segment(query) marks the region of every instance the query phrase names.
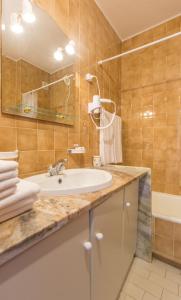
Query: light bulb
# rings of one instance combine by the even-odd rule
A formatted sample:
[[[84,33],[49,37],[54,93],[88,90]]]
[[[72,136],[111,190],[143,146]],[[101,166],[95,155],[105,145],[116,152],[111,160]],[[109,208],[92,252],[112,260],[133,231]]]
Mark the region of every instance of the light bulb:
[[[5,31],[6,27],[4,23],[2,23],[1,26],[1,30],[4,31]]]
[[[63,52],[62,48],[57,48],[57,49],[54,53],[54,58],[58,61],[62,61],[63,59]]]
[[[11,26],[11,31],[17,34],[21,34],[24,30],[22,25],[21,22],[21,15],[17,14],[18,13],[13,13],[11,16],[11,23],[10,28]]]
[[[75,53],[75,43],[72,39],[71,41],[68,41],[70,42],[66,45],[65,50],[68,55],[74,55]]]
[[[35,22],[36,18],[33,12],[33,10],[31,2],[28,0],[23,0],[23,6],[22,17],[25,22],[30,23],[31,23]]]

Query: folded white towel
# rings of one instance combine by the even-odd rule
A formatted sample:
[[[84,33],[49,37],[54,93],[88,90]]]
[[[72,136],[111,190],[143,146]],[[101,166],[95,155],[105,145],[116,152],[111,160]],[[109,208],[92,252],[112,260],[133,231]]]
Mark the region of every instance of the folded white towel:
[[[15,169],[14,171],[11,171],[0,173],[0,181],[9,179],[17,177],[18,173]]]
[[[23,201],[15,202],[15,203],[4,208],[0,210],[0,217],[6,214],[21,208],[27,205],[33,204],[34,202],[38,200],[38,199],[37,195],[33,196],[32,196],[28,198],[21,200]]]
[[[9,196],[15,193],[17,189],[17,186],[15,185],[11,187],[0,192],[0,200],[1,200],[8,197]]]
[[[17,178],[7,179],[9,180],[0,181],[0,192],[5,190],[9,188],[14,186],[15,185],[20,182],[20,179],[16,177]]]
[[[14,170],[18,168],[18,163],[14,161],[6,161],[0,160],[0,173],[6,172]]]
[[[26,212],[27,211],[32,209],[34,201],[32,201],[28,203],[23,206],[20,207],[10,211],[2,215],[0,215],[0,223],[4,222],[10,219]]]
[[[0,201],[0,210],[3,209],[8,206],[23,200],[30,197],[34,196],[38,193],[40,192],[40,188],[37,184],[29,182],[25,180],[20,180],[20,181],[17,185],[17,192],[12,195]]]

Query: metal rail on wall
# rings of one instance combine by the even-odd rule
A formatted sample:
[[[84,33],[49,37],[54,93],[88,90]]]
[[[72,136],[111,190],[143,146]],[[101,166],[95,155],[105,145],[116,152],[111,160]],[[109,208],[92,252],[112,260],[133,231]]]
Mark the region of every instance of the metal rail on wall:
[[[163,42],[176,37],[180,35],[181,35],[181,32],[178,32],[173,34],[160,39],[149,43],[138,47],[127,51],[114,56],[103,60],[98,61],[98,64],[101,65],[110,61],[112,61],[116,59],[120,58],[127,55],[138,51],[149,47]]]

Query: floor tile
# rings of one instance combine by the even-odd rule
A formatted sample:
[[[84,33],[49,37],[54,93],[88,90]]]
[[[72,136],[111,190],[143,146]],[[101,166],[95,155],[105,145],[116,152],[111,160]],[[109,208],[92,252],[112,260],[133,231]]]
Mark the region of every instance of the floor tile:
[[[134,265],[140,268],[143,268],[148,271],[153,272],[161,276],[165,277],[166,270],[162,265],[162,267],[156,264],[146,262],[138,258],[136,258],[134,262]]]
[[[181,269],[179,269],[166,263],[154,258],[152,264],[160,267],[166,269],[164,270],[169,271],[179,274],[181,274]]]
[[[132,297],[136,300],[141,300],[143,296],[144,292],[144,290],[139,287],[137,287],[137,286],[133,284],[128,282],[129,283],[126,283],[124,288],[123,289],[123,293],[124,293],[129,296]]]
[[[160,286],[165,289],[166,289],[176,295],[178,295],[178,284],[170,280],[157,275],[158,274],[152,273],[151,272],[149,279],[151,281],[152,281]]]
[[[145,293],[142,300],[159,300],[159,298],[157,298],[148,293]]]
[[[133,272],[145,278],[148,278],[150,274],[150,270],[146,269],[142,266],[136,265],[138,264],[133,264],[131,271],[132,274]]]
[[[177,274],[173,272],[167,271],[166,274],[166,278],[173,282],[177,283],[177,284],[181,285],[181,274]]]
[[[133,300],[135,299],[127,295],[122,293],[119,299],[120,300]]]
[[[154,282],[150,281],[152,280],[145,279],[142,277],[136,274],[137,275],[132,276],[131,281],[134,284],[138,287],[144,289],[144,291],[149,293],[154,296],[158,298],[160,298],[163,291],[163,288]]]
[[[162,298],[160,299],[165,300],[181,300],[181,297],[174,295],[166,290],[164,290],[163,293]]]
[[[153,259],[152,263],[146,262],[136,257],[135,259],[129,273],[119,300],[181,300],[181,270],[158,260],[159,259]]]

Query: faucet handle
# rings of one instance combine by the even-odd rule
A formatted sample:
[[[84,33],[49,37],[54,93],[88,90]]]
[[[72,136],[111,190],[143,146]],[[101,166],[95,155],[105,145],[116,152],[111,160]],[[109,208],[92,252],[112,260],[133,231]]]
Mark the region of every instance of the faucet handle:
[[[61,159],[55,162],[52,166],[53,168],[57,167],[57,165],[66,163],[68,160],[66,157],[65,159]]]
[[[53,176],[53,166],[51,165],[49,165],[48,170],[48,174],[49,176]]]

